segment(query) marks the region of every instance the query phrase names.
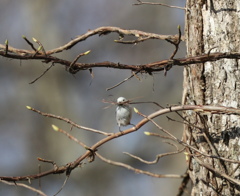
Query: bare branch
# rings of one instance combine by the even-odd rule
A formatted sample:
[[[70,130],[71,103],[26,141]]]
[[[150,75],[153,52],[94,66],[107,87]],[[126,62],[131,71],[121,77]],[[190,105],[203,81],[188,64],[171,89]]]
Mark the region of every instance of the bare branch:
[[[237,180],[229,176],[224,173],[217,170],[211,166],[205,163],[198,158],[196,156],[195,159],[198,163],[212,172],[217,176],[224,178],[232,183],[233,183],[239,186],[240,185],[240,181]]]
[[[54,65],[54,63],[52,63],[41,75],[29,83],[29,84],[33,84],[34,83],[46,74]]]
[[[115,85],[111,87],[106,89],[106,91],[112,90],[112,89],[117,87],[118,86],[119,86],[125,82],[129,80],[133,77],[137,75],[138,72],[139,74],[139,71],[135,72],[137,73],[132,72],[134,73],[130,75],[132,76],[130,76],[127,78],[126,78],[122,81]]]
[[[75,71],[72,73],[76,73],[81,70],[88,70],[95,67],[105,67],[119,69],[127,69],[136,72],[152,74],[152,72],[157,72],[166,70],[166,66],[171,65],[168,70],[173,66],[182,66],[213,61],[216,61],[224,58],[229,59],[240,59],[240,53],[235,52],[225,53],[221,53],[217,52],[219,53],[205,54],[191,57],[174,59],[168,59],[155,62],[146,64],[132,65],[117,63],[111,62],[105,61],[107,62],[87,63],[75,63],[71,68]],[[69,68],[72,62],[67,60],[62,59],[49,55],[50,51],[46,52],[47,56],[43,54],[39,54],[34,51],[30,51],[21,49],[17,49],[10,46],[8,46],[8,54],[5,53],[6,47],[5,45],[0,44],[0,56],[5,56],[3,57],[22,60],[42,60],[46,63],[50,62],[63,65]]]
[[[173,6],[161,3],[157,3],[147,2],[143,2],[139,0],[136,0],[140,3],[136,3],[132,5],[145,5],[143,4],[150,5],[156,5],[165,6],[166,7],[179,9],[186,10],[186,8],[177,6]]]
[[[83,160],[87,158],[92,157],[99,147],[108,142],[114,139],[131,133],[136,131],[144,125],[150,121],[158,127],[163,130],[159,125],[152,120],[157,117],[167,113],[186,110],[192,110],[198,112],[209,112],[221,114],[231,114],[240,115],[240,109],[230,108],[231,107],[215,106],[193,105],[183,105],[181,106],[175,106],[168,108],[161,109],[145,117],[137,124],[133,127],[123,131],[112,134],[104,138],[93,145],[89,148],[87,148],[87,151],[82,155],[72,162],[60,167],[55,167],[51,170],[36,174],[32,175],[12,177],[4,176],[0,176],[0,180],[11,181],[27,181],[40,178],[51,174],[55,174],[66,173],[66,176],[70,174],[72,170],[81,165]],[[191,149],[199,154],[199,156],[204,156],[219,159],[233,163],[237,163],[240,164],[240,161],[232,160],[221,157],[206,154],[180,140],[165,130],[165,134],[166,133],[182,145]],[[68,123],[73,124],[69,119],[65,119],[61,117],[57,117],[57,116],[44,113],[41,113],[45,116],[56,118],[64,121]],[[196,154],[188,154],[188,156],[192,156],[196,157]],[[152,175],[148,172],[144,174]],[[156,176],[161,177],[165,176],[159,175]],[[30,106],[28,109],[32,109]],[[36,111],[36,112],[40,113],[42,112]],[[177,177],[175,175],[171,177]]]
[[[178,26],[178,41],[176,43],[172,43],[175,45],[175,49],[173,53],[170,58],[171,59],[173,59],[177,52],[179,48],[179,44],[181,43],[181,39],[182,33],[181,32],[181,28],[182,27]]]
[[[34,51],[38,51],[37,50],[31,42],[23,35],[22,38],[23,36],[23,38],[30,46]]]
[[[163,40],[172,40],[174,43],[177,39],[177,36],[167,35],[162,35],[151,33],[141,31],[137,30],[128,30],[117,27],[105,26],[107,27],[100,27],[93,30],[90,30],[86,33],[82,35],[77,36],[77,37],[66,44],[65,45],[55,49],[48,51],[47,54],[50,55],[56,53],[62,52],[63,50],[67,50],[72,48],[75,45],[80,42],[85,40],[90,37],[98,34],[99,36],[104,35],[106,35],[113,32],[118,33],[121,37],[126,36],[134,36],[138,38],[158,39]]]
[[[137,129],[141,122],[145,121],[151,121],[158,129],[162,131],[168,135],[174,140],[186,147],[187,147],[196,152],[204,156],[221,160],[226,161],[232,163],[236,163],[240,164],[240,161],[228,159],[223,157],[206,154],[202,152],[196,148],[190,145],[189,145],[181,140],[180,140],[173,135],[168,131],[159,126],[156,122],[152,120],[152,119],[156,117],[155,115],[159,115],[159,113],[162,113],[165,109],[160,110],[148,116],[144,115],[141,113],[135,108],[134,109],[136,110],[134,111],[145,118],[135,126]],[[170,108],[167,108],[172,112],[174,112],[182,110],[188,110],[192,107],[196,107],[197,108],[191,110],[198,112],[208,112],[221,114],[222,113],[227,114],[231,114],[240,115],[240,109],[230,108],[229,106],[229,108],[221,106],[210,106],[184,105],[183,108],[179,109],[181,110],[176,109],[182,106],[174,106]],[[191,154],[187,154],[190,156],[195,156],[197,155]],[[201,109],[197,107],[202,107],[202,109]],[[225,109],[225,113],[224,111]],[[234,111],[235,109],[235,113]]]
[[[126,164],[122,163],[123,162],[118,162],[107,159],[102,156],[98,153],[96,153],[97,157],[101,159],[103,161],[110,164],[117,166],[123,167],[127,169],[131,170],[138,174],[143,174],[148,175],[152,177],[159,178],[182,178],[186,175],[167,174],[161,174],[151,173],[151,172],[138,169]]]
[[[166,156],[178,154],[184,151],[185,149],[184,147],[183,149],[172,152],[160,154],[156,155],[156,159],[152,161],[147,161],[137,156],[131,154],[127,152],[123,152],[123,153],[128,155],[133,158],[138,160],[146,164],[155,164],[159,162],[159,159]]]
[[[69,178],[69,176],[66,176],[65,180],[63,184],[56,194],[52,195],[55,196],[60,193],[66,184]]]
[[[69,72],[74,74],[75,72],[74,68],[73,70],[72,68],[75,63],[76,63],[79,58],[88,54],[92,51],[89,50],[83,53],[80,53],[69,66]]]
[[[111,135],[111,133],[108,133],[98,130],[87,127],[81,126],[70,120],[70,119],[55,115],[47,113],[42,112],[29,106],[27,106],[27,109],[31,110],[43,116],[53,118],[64,121],[69,124],[71,124],[71,125],[80,129],[82,129],[88,131],[89,131],[100,134],[107,136]]]
[[[61,129],[54,125],[52,125],[53,129],[56,131],[61,133],[65,135],[71,140],[77,143],[86,149],[89,149],[89,147],[82,142],[80,141],[69,133],[65,131],[62,129]]]
[[[186,171],[185,175],[186,174],[184,178],[182,180],[181,184],[179,188],[179,192],[178,192],[177,196],[182,196],[185,190],[190,179],[190,177],[187,171]]]
[[[0,179],[0,183],[1,182],[8,185],[17,186],[26,188],[38,194],[44,196],[48,196],[40,190],[34,188],[30,186],[23,183],[19,183],[15,182],[14,183],[6,181]]]

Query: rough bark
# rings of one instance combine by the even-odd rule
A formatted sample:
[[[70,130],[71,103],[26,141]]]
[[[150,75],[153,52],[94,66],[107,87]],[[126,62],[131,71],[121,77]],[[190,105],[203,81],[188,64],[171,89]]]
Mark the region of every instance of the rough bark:
[[[213,52],[237,52],[240,48],[240,0],[187,0],[186,7],[187,7],[185,33],[187,49],[187,55],[190,56],[210,53]],[[184,87],[183,104],[210,105],[224,106],[240,108],[240,73],[239,60],[222,59],[218,61],[186,66],[184,72]],[[193,145],[205,153],[240,161],[240,117],[236,115],[214,114],[204,114],[192,112],[185,112],[185,115],[191,124],[185,126],[185,138],[186,142]],[[189,164],[189,174],[193,184],[192,195],[236,195],[240,194],[240,187],[205,167],[194,157],[191,157]],[[240,179],[240,169],[239,165],[222,161],[215,159],[201,157],[201,161],[218,171],[231,177],[238,180]],[[193,155],[195,152],[189,150]]]

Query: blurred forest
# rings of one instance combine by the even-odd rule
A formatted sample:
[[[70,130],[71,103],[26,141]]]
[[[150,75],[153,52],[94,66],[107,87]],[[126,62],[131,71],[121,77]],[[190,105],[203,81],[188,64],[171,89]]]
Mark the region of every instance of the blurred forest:
[[[59,166],[73,161],[82,154],[85,150],[62,134],[53,131],[51,125],[54,124],[63,129],[70,130],[70,126],[63,122],[43,117],[26,109],[27,105],[42,111],[66,117],[81,125],[108,132],[117,132],[118,128],[115,119],[115,107],[103,109],[106,105],[101,99],[116,100],[120,95],[129,99],[138,97],[137,101],[155,101],[164,106],[181,102],[182,90],[182,67],[173,67],[165,77],[163,71],[152,75],[142,74],[139,81],[136,77],[109,91],[105,90],[131,75],[131,71],[117,70],[109,68],[93,68],[94,78],[92,78],[88,71],[82,71],[73,76],[66,71],[64,66],[57,64],[41,78],[33,84],[28,84],[46,70],[49,65],[36,61],[28,61],[12,60],[1,57],[0,62],[0,134],[0,176],[18,176],[38,173],[40,163],[42,171],[53,168],[51,164],[37,162],[37,157],[54,160]],[[180,25],[184,29],[184,10],[151,5],[133,6],[134,0],[80,0],[2,0],[0,4],[0,43],[4,44],[7,38],[10,45],[17,48],[31,49],[27,43],[22,39],[22,34],[29,39],[33,37],[39,40],[46,50],[58,47],[66,43],[76,36],[101,26],[115,26],[126,29],[135,29],[160,34],[173,35],[178,33],[177,26]],[[102,195],[109,196],[136,195],[140,196],[151,195],[176,195],[181,179],[157,179],[104,163],[100,160],[96,159],[93,163],[84,165],[80,168],[73,171],[67,184],[59,195],[82,195],[89,196]],[[118,34],[110,34],[105,36],[95,36],[58,55],[59,57],[72,61],[79,53],[91,50],[90,54],[81,58],[79,62],[96,62],[109,61],[133,64],[148,63],[169,58],[175,47],[164,41],[152,40],[134,45],[118,44],[113,41],[118,38]],[[149,123],[136,132],[114,140],[102,146],[99,150],[101,154],[110,159],[126,163],[138,168],[161,174],[183,174],[186,168],[183,154],[161,159],[158,164],[152,166],[146,165],[123,154],[122,152],[128,152],[148,160],[153,160],[157,154],[176,150],[172,146],[163,143],[161,139],[144,136],[143,131],[155,131],[157,129]],[[41,179],[41,189],[48,195],[53,195],[61,188],[66,174],[45,177]],[[37,194],[23,188],[0,184],[0,195],[25,196]],[[71,133],[86,144],[91,145],[100,140],[102,136],[74,128]],[[176,136],[181,137],[182,131],[182,125],[168,121],[163,117],[156,119],[164,128],[172,131]],[[147,104],[135,105],[143,114],[148,114],[158,109],[155,105]],[[161,0],[161,3],[185,7],[185,0]],[[176,57],[185,57],[185,47],[183,42]],[[136,123],[143,118],[133,114],[132,123]],[[32,186],[39,188],[39,180],[34,180]]]

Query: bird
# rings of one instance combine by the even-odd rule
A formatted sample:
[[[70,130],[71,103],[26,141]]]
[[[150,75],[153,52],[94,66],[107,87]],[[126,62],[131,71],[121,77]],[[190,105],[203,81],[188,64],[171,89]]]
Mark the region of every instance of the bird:
[[[116,120],[119,127],[119,131],[121,132],[121,126],[123,126],[132,125],[130,121],[131,121],[132,114],[132,110],[128,103],[128,100],[127,99],[123,97],[119,97],[117,100],[116,116]]]

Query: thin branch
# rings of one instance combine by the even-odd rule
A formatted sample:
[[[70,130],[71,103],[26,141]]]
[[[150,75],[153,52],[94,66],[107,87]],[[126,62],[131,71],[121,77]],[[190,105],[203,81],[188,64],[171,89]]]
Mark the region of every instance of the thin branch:
[[[217,176],[224,178],[232,183],[236,184],[236,185],[240,186],[240,181],[237,180],[229,176],[224,173],[217,170],[211,166],[205,163],[199,159],[195,157],[195,159],[198,163],[212,172]]]
[[[78,55],[77,56],[71,64],[70,63],[68,70],[69,68],[69,72],[74,74],[75,72],[75,70],[73,68],[74,64],[77,62],[79,58],[88,54],[92,51],[90,50],[87,51],[83,53],[81,53]]]
[[[22,37],[30,46],[34,51],[38,51],[37,50],[31,42],[23,35]]]
[[[64,121],[65,122],[72,125],[73,126],[77,128],[82,129],[88,131],[89,131],[100,134],[107,136],[111,135],[111,133],[108,133],[98,130],[87,127],[81,126],[70,120],[70,119],[55,115],[47,113],[42,112],[29,106],[27,106],[27,110],[28,109],[37,113],[43,116],[53,118]]]
[[[177,195],[178,196],[182,196],[185,190],[190,179],[190,177],[187,171],[186,171],[185,175],[186,174],[181,183],[180,188],[179,186],[179,191]]]
[[[193,105],[183,105],[181,106],[175,106],[168,108],[161,109],[151,114],[143,119],[137,124],[133,127],[125,130],[121,132],[114,133],[102,139],[93,145],[89,148],[87,150],[84,154],[79,157],[74,161],[63,166],[58,167],[44,172],[32,175],[20,176],[13,177],[5,176],[0,176],[0,180],[11,181],[27,181],[40,178],[51,174],[55,174],[66,173],[68,175],[77,167],[81,165],[83,160],[92,156],[96,152],[99,147],[112,140],[119,137],[123,137],[123,136],[134,132],[141,128],[144,125],[150,121],[154,123],[158,127],[162,128],[152,120],[157,117],[169,113],[179,111],[188,110],[192,110],[198,112],[209,112],[221,114],[231,114],[240,115],[240,109],[233,108],[229,107],[217,106]],[[190,145],[189,145],[178,139],[174,136],[166,132],[170,136],[176,139],[176,141],[186,147],[190,148],[196,152],[203,156],[219,159],[233,163],[237,163],[240,164],[240,161],[232,160],[221,157],[218,157],[207,154],[204,153]],[[53,117],[58,119],[58,117],[53,115],[45,114],[46,116]],[[188,156],[192,156],[196,157],[196,154],[188,154]],[[65,122],[69,123],[69,120],[64,119]],[[59,119],[64,120],[61,116]]]
[[[118,86],[119,86],[125,82],[129,80],[133,77],[136,76],[137,72],[138,73],[140,72],[138,71],[135,73],[131,74],[131,76],[130,76],[127,78],[126,78],[122,81],[115,85],[111,87],[106,89],[106,91],[112,90],[112,89],[117,87]]]
[[[105,158],[98,153],[96,153],[96,156],[102,160],[103,161],[109,164],[117,166],[123,167],[127,169],[131,170],[138,174],[143,174],[148,175],[152,177],[159,178],[182,178],[186,176],[184,175],[168,174],[158,174],[147,171],[141,170],[133,167],[127,164],[120,162],[113,161]]]
[[[32,38],[34,42],[36,42],[39,46],[39,48],[35,54],[36,56],[37,52],[41,50],[45,56],[47,56],[46,52],[41,42],[35,38]]]
[[[173,6],[161,3],[157,3],[147,2],[143,2],[139,0],[136,0],[140,3],[136,3],[132,5],[145,5],[143,4],[150,5],[156,5],[165,6],[166,7],[179,9],[186,10],[186,8],[177,6]]]
[[[63,184],[56,194],[52,195],[54,196],[58,195],[62,190],[66,184],[69,178],[69,176],[66,176],[66,177]]]
[[[29,84],[33,84],[34,83],[46,74],[54,65],[54,63],[52,63],[41,75],[29,83]]]
[[[64,130],[59,128],[54,125],[52,125],[53,129],[56,131],[61,133],[65,135],[71,140],[75,142],[80,145],[86,149],[89,149],[89,147],[82,142],[80,141],[69,133],[65,131]]]
[[[0,183],[1,182],[8,185],[15,186],[23,187],[28,189],[38,194],[44,196],[48,196],[46,194],[41,191],[30,186],[23,183],[19,183],[15,182],[11,183],[13,182],[10,182],[3,180],[0,179]]]
[[[181,28],[182,27],[178,26],[178,41],[175,43],[173,43],[175,47],[175,49],[173,53],[170,58],[171,59],[173,59],[177,52],[179,48],[179,44],[181,43],[181,39],[182,33],[181,32]]]
[[[155,164],[159,162],[159,159],[166,156],[178,154],[184,151],[185,149],[184,147],[183,149],[172,152],[160,154],[156,155],[156,156],[155,160],[151,161],[148,161],[141,158],[135,155],[133,155],[127,152],[123,152],[123,153],[128,155],[133,158],[139,160],[139,161],[144,163],[146,164],[150,164],[148,165],[153,164]]]

